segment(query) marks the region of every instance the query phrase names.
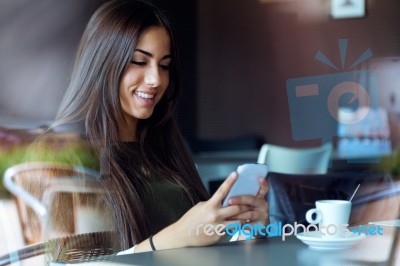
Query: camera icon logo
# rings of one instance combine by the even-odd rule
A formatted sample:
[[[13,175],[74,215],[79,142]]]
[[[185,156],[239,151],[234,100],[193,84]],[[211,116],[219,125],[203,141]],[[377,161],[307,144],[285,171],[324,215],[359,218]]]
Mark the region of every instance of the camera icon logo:
[[[371,110],[375,110],[379,109],[376,72],[368,69],[350,71],[289,79],[286,82],[286,87],[289,106],[291,126],[293,139],[297,141],[305,140],[320,139],[324,142],[331,142],[333,137],[338,136],[338,128],[343,127],[349,127],[353,125],[359,126],[371,118]],[[338,39],[342,68],[345,69],[345,62],[348,39]],[[318,51],[314,58],[338,71],[338,67],[331,62],[328,58]],[[367,49],[350,67],[350,69],[354,68],[372,56],[371,50]]]
[[[367,115],[370,109],[370,104],[371,104],[369,95],[366,89],[360,84],[356,82],[352,81],[345,81],[338,84],[332,88],[328,96],[327,104],[330,115],[336,120],[343,124],[354,124],[364,119]],[[364,107],[358,116],[350,120],[340,120],[339,114],[340,110],[339,108],[340,100],[347,94],[352,95],[352,98],[347,102],[351,105],[353,105],[351,109],[359,108],[362,106]],[[354,108],[354,105],[358,105],[359,106]]]

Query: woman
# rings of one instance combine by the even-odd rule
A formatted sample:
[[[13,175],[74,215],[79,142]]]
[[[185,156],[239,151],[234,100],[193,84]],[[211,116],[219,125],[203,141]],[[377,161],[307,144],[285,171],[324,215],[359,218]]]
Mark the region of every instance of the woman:
[[[226,224],[237,221],[259,222],[266,223],[268,206],[264,198],[268,188],[267,181],[260,181],[261,188],[257,197],[241,197],[231,200],[231,206],[221,209],[221,202],[238,176],[233,172],[210,199],[200,179],[193,161],[185,146],[175,120],[174,115],[180,90],[177,71],[177,54],[173,32],[167,19],[155,6],[143,1],[113,0],[104,4],[94,13],[87,26],[81,40],[70,84],[53,127],[68,124],[76,124],[80,125],[89,143],[96,148],[101,159],[102,182],[111,213],[115,231],[118,235],[118,248],[123,251],[135,245],[135,252],[189,246],[210,245],[222,239],[219,235],[208,236],[200,232],[199,236],[187,233],[189,226],[195,227],[200,224]]]

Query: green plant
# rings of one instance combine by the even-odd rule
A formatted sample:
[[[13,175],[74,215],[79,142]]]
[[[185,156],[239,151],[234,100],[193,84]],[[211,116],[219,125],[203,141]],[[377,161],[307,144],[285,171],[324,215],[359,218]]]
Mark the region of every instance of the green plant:
[[[0,152],[0,175],[2,178],[6,169],[14,165],[25,162],[30,161],[52,162],[63,163],[91,168],[95,170],[99,170],[99,161],[92,151],[86,146],[81,143],[65,143],[61,145],[58,142],[57,144],[51,143],[35,149],[35,157],[31,157],[27,156],[27,150],[29,149],[27,145],[17,145],[9,149]],[[2,182],[0,182],[0,194],[7,194]]]
[[[387,175],[391,175],[393,179],[399,179],[400,177],[400,149],[395,149],[397,150],[393,150],[390,154],[383,156],[379,158],[379,162],[373,167],[373,170],[381,171],[383,173]]]
[[[400,149],[396,149],[392,154],[391,159],[391,173],[394,179],[399,179],[400,177]]]

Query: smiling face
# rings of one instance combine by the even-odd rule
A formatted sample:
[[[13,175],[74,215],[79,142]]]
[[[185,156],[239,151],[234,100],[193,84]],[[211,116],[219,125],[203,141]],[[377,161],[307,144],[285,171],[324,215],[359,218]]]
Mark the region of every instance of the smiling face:
[[[120,135],[120,140],[125,141],[131,141],[137,139],[134,135],[136,131],[138,120],[150,118],[153,113],[155,107],[164,95],[169,83],[169,66],[171,59],[171,50],[170,37],[166,29],[162,27],[153,27],[146,31],[139,40],[133,54],[132,59],[127,69],[123,75],[119,87],[119,94],[121,105],[125,119],[128,125],[120,123],[119,127]]]

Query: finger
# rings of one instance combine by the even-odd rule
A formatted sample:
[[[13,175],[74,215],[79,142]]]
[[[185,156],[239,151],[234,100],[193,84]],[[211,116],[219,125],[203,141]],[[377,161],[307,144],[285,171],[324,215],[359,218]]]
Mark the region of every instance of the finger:
[[[256,197],[254,196],[246,195],[244,196],[239,196],[230,198],[229,203],[231,205],[247,205],[256,208],[264,209],[267,205],[267,203],[265,199]]]
[[[254,221],[256,221],[261,217],[262,220],[262,216],[259,212],[255,211],[250,210],[252,211],[247,211],[231,217],[229,217],[229,219],[234,220],[242,220],[246,222],[247,223]]]
[[[241,213],[250,211],[254,210],[252,206],[244,205],[236,205],[234,206],[229,206],[225,208],[221,208],[219,211],[219,215],[222,220],[226,220],[229,217],[235,216]]]
[[[268,218],[268,214],[263,212],[255,211],[248,211],[235,216],[228,218],[231,220],[238,220],[245,221],[246,224],[256,224],[260,223],[262,224],[266,224]]]
[[[269,190],[269,182],[263,177],[262,176],[259,180],[260,188],[257,195],[258,198],[264,198],[268,192]]]
[[[239,196],[233,197],[229,199],[229,205],[245,205],[254,206],[256,201],[257,201],[257,197],[249,195],[242,195],[244,196]]]
[[[261,213],[266,216],[268,215],[268,211],[269,207],[267,202],[263,199],[255,198],[254,202],[250,199],[249,201],[248,198],[249,197],[251,198],[252,196],[241,196],[240,199],[236,198],[236,200],[238,200],[242,199],[242,202],[239,203],[239,205],[230,205],[233,206],[241,206],[242,204],[246,204],[244,205],[251,207],[249,211],[253,211]],[[236,216],[233,218],[238,219],[254,219],[251,217],[241,217],[243,216],[236,217]]]
[[[235,225],[240,225],[245,224],[245,220],[231,219],[226,221],[225,221],[220,224],[223,224],[226,228],[229,225],[231,227]]]
[[[229,191],[237,179],[237,174],[236,172],[232,172],[221,185],[210,199],[209,201],[216,206],[220,206],[222,201],[227,195]]]

